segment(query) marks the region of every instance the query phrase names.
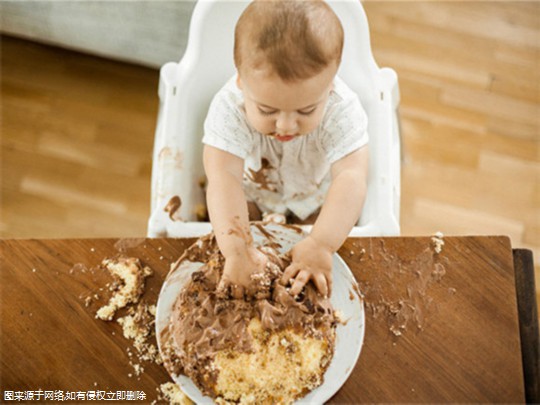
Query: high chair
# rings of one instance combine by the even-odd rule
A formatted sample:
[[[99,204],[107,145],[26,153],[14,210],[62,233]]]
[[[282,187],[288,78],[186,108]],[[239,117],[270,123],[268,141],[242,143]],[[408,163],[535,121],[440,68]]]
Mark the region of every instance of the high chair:
[[[233,58],[234,29],[239,16],[250,1],[198,0],[191,19],[188,43],[183,57],[179,63],[169,62],[160,69],[159,96],[160,102],[153,155],[151,213],[148,228],[148,237],[193,237],[208,233],[211,229],[210,222],[196,222],[196,212],[206,205],[203,187],[205,177],[202,160],[202,148],[203,125],[212,97],[235,73]],[[367,194],[361,218],[351,232],[350,236],[382,236],[399,234],[400,182],[400,141],[397,109],[399,101],[399,93],[396,73],[391,68],[379,68],[372,56],[367,18],[359,0],[327,1],[341,21],[345,32],[345,40],[341,65],[338,74],[352,90],[357,93],[368,117],[368,125],[370,157]],[[173,196],[180,196],[181,204],[175,216],[166,212],[166,207]]]

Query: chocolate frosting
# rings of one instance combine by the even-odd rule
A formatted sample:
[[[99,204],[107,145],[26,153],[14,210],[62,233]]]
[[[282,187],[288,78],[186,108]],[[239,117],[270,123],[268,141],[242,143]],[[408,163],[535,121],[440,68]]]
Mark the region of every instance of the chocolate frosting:
[[[168,213],[171,220],[174,221],[179,220],[181,219],[177,216],[177,212],[180,208],[182,203],[180,197],[176,195],[171,198],[167,204],[164,209],[164,211]]]

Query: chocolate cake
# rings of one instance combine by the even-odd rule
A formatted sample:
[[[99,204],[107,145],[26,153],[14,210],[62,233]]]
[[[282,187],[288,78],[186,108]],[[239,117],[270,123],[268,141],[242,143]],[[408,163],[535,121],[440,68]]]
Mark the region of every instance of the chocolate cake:
[[[212,397],[216,403],[289,403],[304,396],[323,382],[323,376],[333,356],[335,341],[335,331],[337,320],[329,299],[321,296],[310,282],[298,297],[291,296],[287,286],[280,285],[279,280],[291,259],[276,250],[276,244],[272,242],[257,248],[269,258],[264,274],[253,275],[250,298],[234,299],[217,288],[223,271],[224,259],[218,249],[214,237],[210,235],[203,238],[190,248],[179,261],[186,260],[205,263],[200,269],[192,274],[191,279],[180,292],[173,307],[168,328],[164,331],[167,335],[164,358],[169,370],[189,377],[205,395]]]

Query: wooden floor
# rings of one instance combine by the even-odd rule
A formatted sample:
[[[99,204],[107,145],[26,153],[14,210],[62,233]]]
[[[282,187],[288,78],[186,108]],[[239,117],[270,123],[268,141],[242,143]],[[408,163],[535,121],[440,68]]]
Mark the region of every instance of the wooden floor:
[[[425,235],[440,231],[447,235],[468,234],[502,234],[511,236],[513,246],[532,249],[536,259],[537,281],[540,277],[540,46],[540,2],[388,2],[364,2],[371,28],[374,53],[379,65],[393,67],[398,73],[401,95],[400,109],[405,156],[402,172],[402,235]],[[149,213],[151,156],[158,101],[157,96],[158,70],[128,65],[3,36],[1,44],[1,205],[0,236],[22,238],[144,236]]]

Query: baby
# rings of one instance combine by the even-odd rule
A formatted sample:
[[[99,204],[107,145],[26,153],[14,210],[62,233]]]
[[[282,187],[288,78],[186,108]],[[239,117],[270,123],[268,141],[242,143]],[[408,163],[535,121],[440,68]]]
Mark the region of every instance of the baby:
[[[328,5],[322,1],[256,0],[247,7],[236,24],[234,57],[237,73],[214,97],[204,127],[204,166],[208,180],[207,201],[210,218],[225,263],[220,288],[230,288],[234,298],[243,298],[253,274],[263,272],[268,258],[253,246],[248,224],[249,219],[260,219],[260,214],[282,214],[299,222],[313,222],[311,233],[291,249],[291,264],[286,268],[280,283],[291,284],[290,293],[295,297],[311,279],[322,296],[330,296],[332,289],[332,256],[341,246],[360,216],[365,198],[368,164],[368,149],[367,118],[357,96],[336,75],[341,59],[344,36],[340,21]]]

